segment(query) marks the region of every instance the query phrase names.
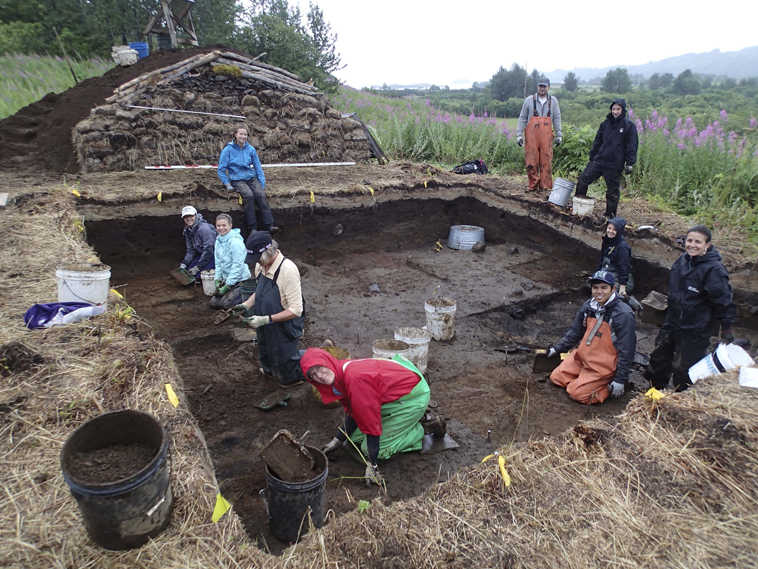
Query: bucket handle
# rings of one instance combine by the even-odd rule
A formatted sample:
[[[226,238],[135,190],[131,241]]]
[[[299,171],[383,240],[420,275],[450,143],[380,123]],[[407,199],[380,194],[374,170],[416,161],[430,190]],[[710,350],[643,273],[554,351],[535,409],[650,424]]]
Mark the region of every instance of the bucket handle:
[[[157,503],[150,508],[146,513],[147,516],[150,517],[154,514],[159,507],[166,501],[166,497],[165,494],[164,494]]]
[[[266,493],[265,488],[261,488],[258,493],[264,504],[267,516],[269,519],[271,518],[268,501],[266,498]]]
[[[67,279],[62,279],[63,283],[73,296],[79,300],[87,303],[93,305],[99,305],[103,303],[97,303],[88,299],[81,297],[77,294],[75,293],[66,280]]]

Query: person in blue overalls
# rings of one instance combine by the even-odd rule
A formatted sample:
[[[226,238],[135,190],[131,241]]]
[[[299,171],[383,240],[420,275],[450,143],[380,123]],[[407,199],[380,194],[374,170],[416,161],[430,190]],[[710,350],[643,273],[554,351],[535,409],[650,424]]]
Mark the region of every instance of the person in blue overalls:
[[[219,178],[228,191],[238,191],[243,201],[245,223],[249,232],[259,229],[271,232],[273,224],[273,216],[264,191],[266,182],[263,170],[256,150],[248,141],[247,129],[243,126],[239,126],[234,132],[233,139],[221,151],[217,170]],[[256,216],[256,205],[260,212],[260,220]]]
[[[248,251],[247,264],[255,265],[254,272],[257,284],[254,294],[241,304],[236,306],[234,310],[245,314],[244,321],[257,331],[257,342],[259,349],[259,359],[262,373],[274,376],[282,387],[288,387],[302,383],[304,379],[300,365],[300,354],[298,343],[303,334],[304,322],[304,308],[299,271],[295,263],[283,256],[277,243],[268,231],[254,231],[245,242]]]

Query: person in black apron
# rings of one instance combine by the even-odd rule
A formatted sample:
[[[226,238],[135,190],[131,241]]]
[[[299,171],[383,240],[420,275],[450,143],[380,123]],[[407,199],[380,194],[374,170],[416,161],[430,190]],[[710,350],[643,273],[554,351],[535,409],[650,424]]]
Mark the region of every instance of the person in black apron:
[[[236,312],[245,312],[244,321],[257,331],[257,341],[262,371],[277,378],[282,388],[299,384],[304,381],[300,365],[300,354],[298,343],[304,329],[304,305],[300,284],[300,276],[296,265],[290,260],[285,258],[268,231],[254,231],[248,238],[246,244],[248,252],[246,260],[248,264],[255,264],[254,272],[257,282],[255,293],[243,303],[234,308]]]

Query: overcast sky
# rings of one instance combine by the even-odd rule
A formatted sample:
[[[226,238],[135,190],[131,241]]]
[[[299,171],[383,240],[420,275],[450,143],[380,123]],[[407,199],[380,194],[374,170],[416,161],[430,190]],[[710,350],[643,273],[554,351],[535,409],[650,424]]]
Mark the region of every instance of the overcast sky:
[[[636,0],[616,3],[591,0],[538,1],[422,0],[316,0],[338,38],[337,47],[345,67],[334,75],[352,87],[388,84],[426,83],[454,87],[470,87],[474,81],[486,81],[502,66],[509,68],[513,63],[543,72],[581,67],[623,66],[641,64],[687,53],[699,53],[713,50],[734,51],[758,44],[758,1],[732,0],[722,3],[693,0]],[[290,5],[299,4],[305,14],[308,9],[308,0],[290,0]]]

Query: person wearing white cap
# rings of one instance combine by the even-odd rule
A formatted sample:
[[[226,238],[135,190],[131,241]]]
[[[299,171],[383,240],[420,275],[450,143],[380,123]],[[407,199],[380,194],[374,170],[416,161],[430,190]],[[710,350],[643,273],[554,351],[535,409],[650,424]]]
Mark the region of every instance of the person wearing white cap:
[[[537,93],[531,95],[524,100],[517,125],[517,144],[525,147],[525,159],[529,190],[552,189],[553,182],[552,175],[553,144],[558,145],[562,144],[561,116],[558,99],[548,93],[550,83],[548,79],[540,79],[537,84]]]
[[[216,230],[211,224],[205,221],[202,215],[191,205],[183,206],[180,214],[184,223],[183,235],[185,240],[186,253],[179,266],[180,269],[187,269],[189,273],[196,277],[200,271],[213,269],[215,265],[214,254],[214,247],[216,236]]]

